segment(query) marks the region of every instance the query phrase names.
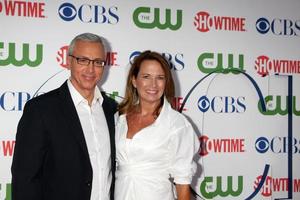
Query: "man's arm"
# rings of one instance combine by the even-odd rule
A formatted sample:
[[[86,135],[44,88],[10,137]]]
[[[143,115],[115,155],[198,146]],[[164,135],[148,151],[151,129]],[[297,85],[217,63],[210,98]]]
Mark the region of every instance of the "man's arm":
[[[43,195],[42,194],[42,188],[43,186],[41,182],[43,160],[46,152],[45,131],[43,125],[43,120],[41,117],[40,112],[33,102],[28,102],[25,107],[23,114],[19,122],[17,130],[15,147],[14,152],[13,160],[11,169],[12,175],[12,200],[22,200],[26,199],[35,200],[41,200]]]

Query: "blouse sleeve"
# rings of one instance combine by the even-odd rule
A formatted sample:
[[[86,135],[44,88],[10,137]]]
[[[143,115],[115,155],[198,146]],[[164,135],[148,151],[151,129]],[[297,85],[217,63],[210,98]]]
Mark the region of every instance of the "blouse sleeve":
[[[174,178],[174,182],[178,184],[190,184],[192,180],[192,176],[193,176],[196,170],[196,164],[193,160],[194,155],[198,152],[199,146],[199,141],[195,132],[191,124],[188,123],[184,126],[179,128],[172,134],[170,143],[171,165],[170,173],[172,178]]]

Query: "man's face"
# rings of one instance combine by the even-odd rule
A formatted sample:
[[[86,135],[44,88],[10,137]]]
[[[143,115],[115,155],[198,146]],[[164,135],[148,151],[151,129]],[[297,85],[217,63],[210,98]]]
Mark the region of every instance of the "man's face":
[[[75,57],[80,58],[86,58],[90,60],[100,60],[105,61],[105,56],[104,47],[100,43],[83,41],[80,40],[75,43],[75,45],[72,56],[68,56],[69,68],[71,72],[71,81],[74,86],[79,92],[81,95],[85,96],[89,94],[93,93],[98,81],[101,79],[103,72],[104,67],[94,66],[92,61],[87,65],[83,65],[78,63]]]

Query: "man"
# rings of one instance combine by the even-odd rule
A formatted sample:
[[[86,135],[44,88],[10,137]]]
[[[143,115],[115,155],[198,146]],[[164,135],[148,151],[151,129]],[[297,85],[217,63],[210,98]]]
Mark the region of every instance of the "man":
[[[24,111],[19,123],[16,136],[16,141],[12,166],[12,200],[104,200],[113,199],[113,188],[115,167],[114,116],[116,109],[116,103],[98,90],[97,83],[102,77],[106,54],[102,40],[99,36],[89,33],[85,33],[75,37],[70,44],[68,54],[68,63],[71,76],[61,87],[28,101],[25,106]]]

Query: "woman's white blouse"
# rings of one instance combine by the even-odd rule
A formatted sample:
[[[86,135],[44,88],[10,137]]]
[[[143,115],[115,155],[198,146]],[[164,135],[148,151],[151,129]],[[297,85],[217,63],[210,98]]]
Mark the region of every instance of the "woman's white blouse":
[[[121,115],[118,120],[116,127],[116,160],[117,164],[115,192],[115,200],[174,200],[175,198],[173,191],[173,181],[178,184],[190,184],[194,172],[193,157],[198,151],[199,145],[199,141],[191,125],[183,115],[172,109],[169,103],[165,100],[160,114],[153,124],[141,130],[131,139],[126,138],[128,128],[125,114]]]

